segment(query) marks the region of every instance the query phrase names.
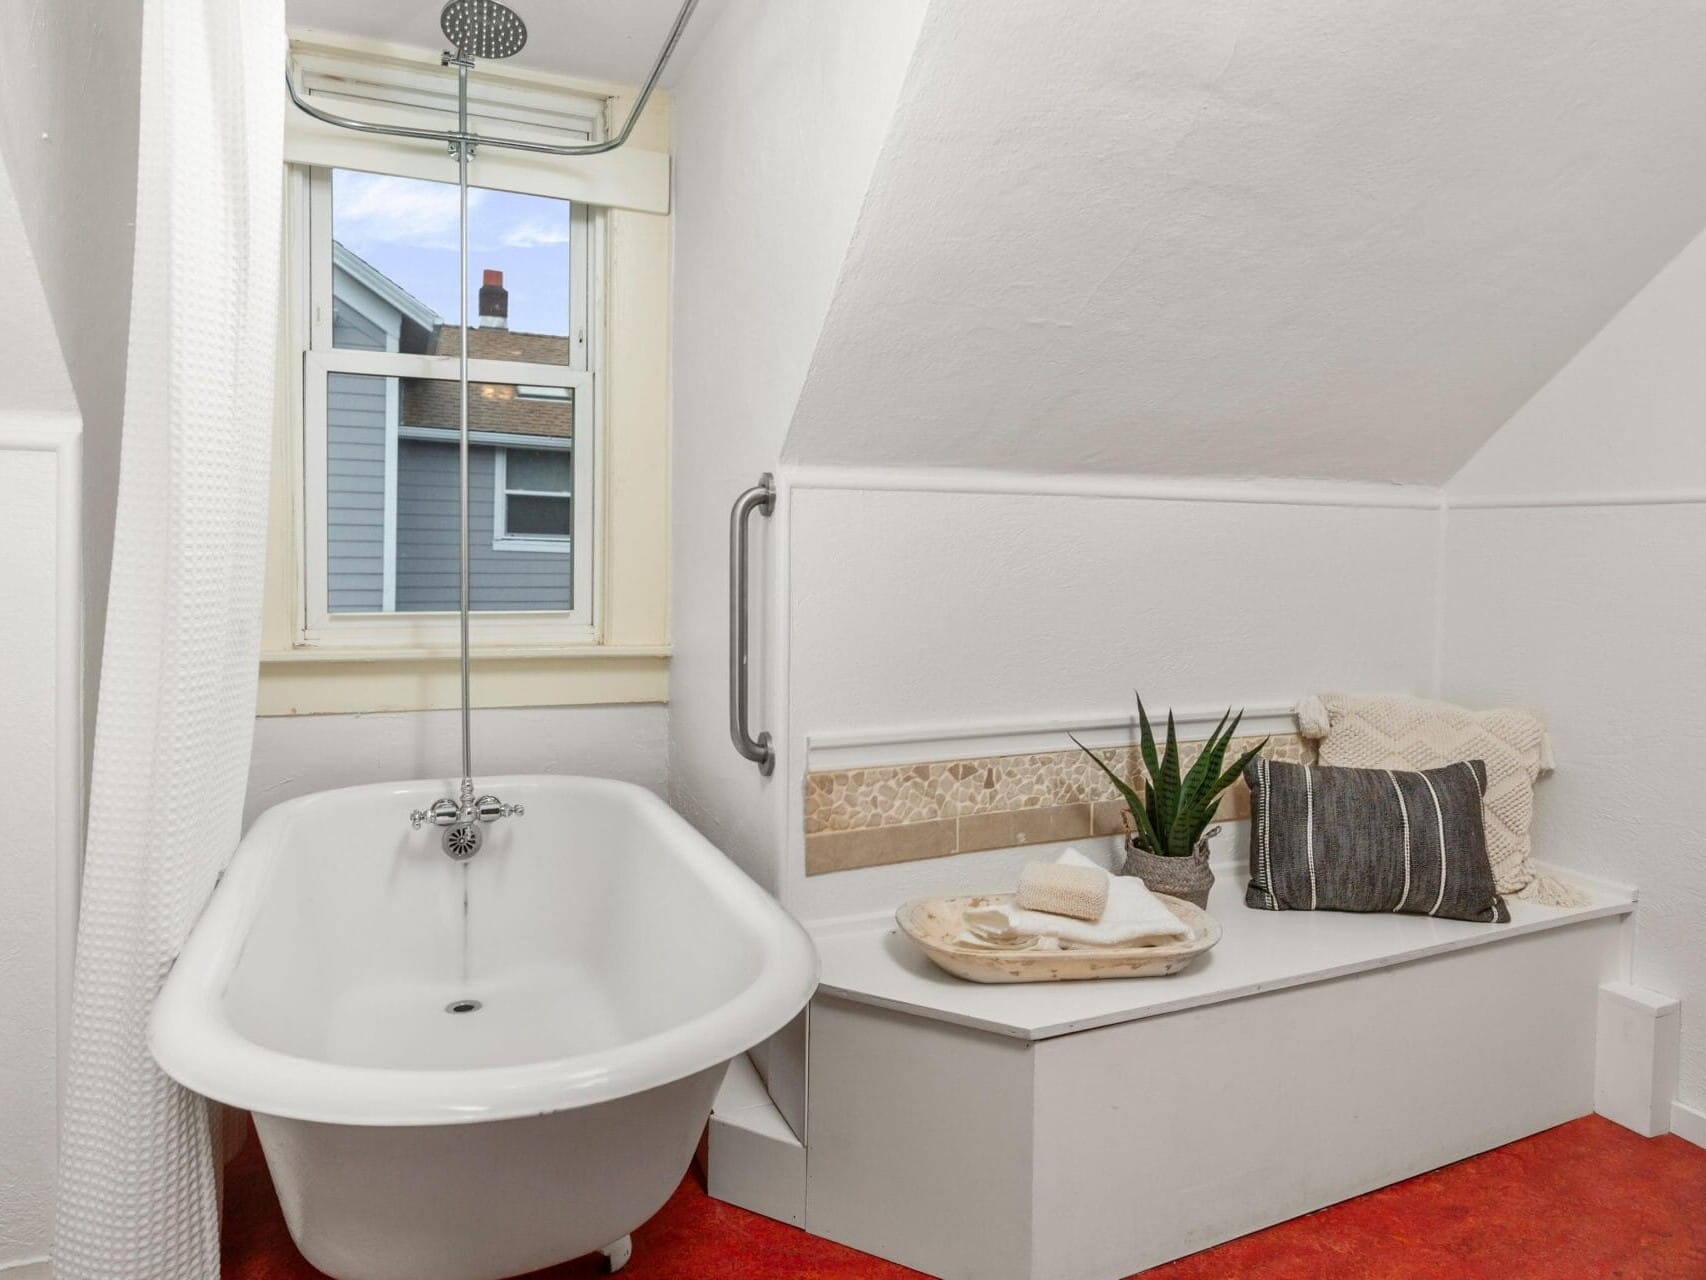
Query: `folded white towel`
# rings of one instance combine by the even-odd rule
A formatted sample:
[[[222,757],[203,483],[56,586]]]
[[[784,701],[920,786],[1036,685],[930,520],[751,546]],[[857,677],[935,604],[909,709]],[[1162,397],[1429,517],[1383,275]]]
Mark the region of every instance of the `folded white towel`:
[[[1190,936],[1190,929],[1135,876],[1109,876],[1108,902],[1099,920],[1092,923],[1056,914],[1025,910],[1010,902],[968,910],[964,916],[968,940],[989,944],[1013,945],[1047,937],[1066,947],[1101,947],[1161,943]],[[1097,864],[1070,848],[1057,860],[1063,865],[1100,869]]]

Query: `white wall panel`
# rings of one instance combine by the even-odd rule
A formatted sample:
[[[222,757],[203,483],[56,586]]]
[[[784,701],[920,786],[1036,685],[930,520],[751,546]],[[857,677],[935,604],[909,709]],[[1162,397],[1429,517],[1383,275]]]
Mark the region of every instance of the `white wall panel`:
[[[0,617],[0,769],[14,813],[0,851],[0,991],[5,992],[6,1024],[0,1039],[0,1269],[46,1256],[51,1242],[57,1154],[59,1048],[67,1014],[80,823],[80,688],[77,421],[74,415],[0,413]]]
[[[265,717],[257,719],[244,826],[269,806],[315,791],[379,781],[460,776],[460,714],[457,710],[343,715]],[[658,705],[476,709],[473,720],[474,765],[478,776],[540,773],[581,774],[632,781],[662,795],[667,789],[667,708]]]
[[[804,878],[801,791],[804,739],[815,734],[938,724],[1104,716],[1129,710],[1134,686],[1152,709],[1288,705],[1300,694],[1333,688],[1427,692],[1433,678],[1439,513],[1430,509],[979,493],[807,489],[790,493],[792,801],[783,900],[807,919],[894,904],[903,885],[960,877],[967,892],[1003,882],[976,877],[1012,874],[1003,854],[970,855],[935,863]]]

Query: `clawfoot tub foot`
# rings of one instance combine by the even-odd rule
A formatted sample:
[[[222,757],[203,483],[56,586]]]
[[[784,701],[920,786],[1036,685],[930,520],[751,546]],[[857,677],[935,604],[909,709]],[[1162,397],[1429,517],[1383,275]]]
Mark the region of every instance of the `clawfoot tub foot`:
[[[631,1236],[626,1236],[601,1250],[604,1261],[604,1269],[607,1274],[613,1274],[622,1270],[632,1257],[633,1248]]]

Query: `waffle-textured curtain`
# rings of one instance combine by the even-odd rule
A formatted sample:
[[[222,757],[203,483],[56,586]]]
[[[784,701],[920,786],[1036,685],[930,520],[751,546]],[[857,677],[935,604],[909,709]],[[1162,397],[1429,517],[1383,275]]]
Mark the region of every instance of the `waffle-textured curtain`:
[[[239,837],[255,704],[279,290],[285,37],[282,0],[144,0],[136,243],[118,509],[95,744],[63,1118],[55,1264],[59,1280],[218,1280],[218,1183],[209,1106],[162,1076],[146,1048],[146,1023],[157,989]]]

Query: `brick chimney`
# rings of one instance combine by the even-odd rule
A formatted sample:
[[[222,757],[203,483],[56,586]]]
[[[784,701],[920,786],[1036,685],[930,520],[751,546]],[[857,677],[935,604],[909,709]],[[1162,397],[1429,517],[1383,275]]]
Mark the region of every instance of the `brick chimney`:
[[[508,329],[508,292],[503,283],[503,274],[501,270],[486,269],[483,273],[483,283],[478,296],[479,328]]]

